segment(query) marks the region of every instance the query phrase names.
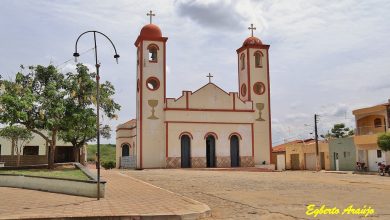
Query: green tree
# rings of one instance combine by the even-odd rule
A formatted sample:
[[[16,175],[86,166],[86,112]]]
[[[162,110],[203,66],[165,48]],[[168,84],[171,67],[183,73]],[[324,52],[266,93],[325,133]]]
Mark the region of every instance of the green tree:
[[[35,67],[29,67],[30,73],[26,74],[21,72],[17,73],[14,81],[10,80],[0,80],[1,85],[4,89],[0,97],[0,105],[2,109],[0,113],[0,123],[13,125],[18,124],[24,125],[27,129],[39,135],[46,140],[46,146],[50,142],[48,160],[49,168],[53,168],[54,162],[54,154],[58,132],[62,129],[64,129],[63,124],[65,113],[65,97],[67,93],[64,89],[65,82],[63,74],[59,73],[55,67],[51,65],[47,67],[39,65]],[[49,131],[49,135],[43,132],[43,130]]]
[[[12,154],[13,156],[15,152],[17,156],[17,161],[16,165],[20,167],[20,156],[22,152],[24,144],[30,142],[33,137],[31,131],[19,126],[8,126],[6,127],[1,129],[0,132],[0,136],[12,142]]]
[[[93,112],[96,107],[96,88],[95,73],[89,73],[88,68],[81,64],[77,64],[77,73],[69,73],[65,75],[59,72],[54,66],[50,65],[47,67],[41,66],[29,67],[30,73],[26,74],[20,72],[16,74],[15,80],[0,80],[0,86],[3,90],[0,94],[0,123],[13,125],[18,124],[24,125],[27,129],[39,135],[46,140],[47,146],[50,142],[48,160],[49,168],[53,168],[54,162],[54,154],[58,137],[67,142],[71,142],[75,148],[80,148],[87,142],[93,140],[96,136],[96,114]],[[100,106],[103,114],[109,118],[116,118],[115,111],[119,110],[120,106],[114,102],[113,97],[115,90],[113,86],[110,82],[103,82],[100,87]],[[110,129],[108,126],[102,126],[101,132],[103,137],[109,137]],[[48,131],[47,133],[41,131]],[[24,70],[23,66],[20,67]]]
[[[379,147],[380,148],[385,151],[389,151],[390,149],[390,133],[386,133],[379,135],[377,141],[377,143]]]
[[[97,131],[96,128],[96,115],[95,111],[96,107],[96,73],[90,73],[87,67],[81,64],[78,64],[76,69],[78,73],[73,73],[71,72],[66,74],[66,90],[68,93],[66,100],[66,111],[64,123],[67,128],[59,132],[59,137],[66,142],[71,142],[76,151],[85,145],[87,142],[95,140]],[[102,115],[106,116],[110,119],[117,118],[116,111],[120,110],[120,105],[113,100],[113,95],[115,94],[115,90],[112,84],[106,81],[100,85],[100,106]],[[107,125],[101,125],[100,133],[103,138],[110,138],[111,128]]]
[[[327,134],[323,135],[320,136],[325,139],[336,138],[341,138],[345,137],[352,136],[354,135],[354,131],[351,129],[347,127],[346,127],[344,123],[340,123],[334,125],[330,132],[328,130]]]

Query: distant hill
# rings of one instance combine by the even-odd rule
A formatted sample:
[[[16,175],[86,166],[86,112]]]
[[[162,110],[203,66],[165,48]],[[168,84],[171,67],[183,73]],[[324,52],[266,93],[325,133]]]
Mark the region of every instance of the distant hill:
[[[101,161],[110,161],[110,160],[115,162],[116,158],[115,159],[116,153],[116,146],[113,144],[102,144],[101,143],[100,148]],[[95,155],[97,151],[97,145],[95,144],[89,144],[87,147],[87,160],[90,161],[95,161]]]

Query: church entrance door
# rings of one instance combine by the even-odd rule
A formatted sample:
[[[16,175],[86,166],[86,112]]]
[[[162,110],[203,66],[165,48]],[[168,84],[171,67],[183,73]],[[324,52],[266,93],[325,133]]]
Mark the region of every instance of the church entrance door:
[[[231,163],[231,167],[239,167],[239,140],[237,136],[235,135],[233,135],[230,140],[230,147]]]
[[[214,136],[210,135],[206,138],[206,151],[207,167],[216,167],[215,150],[215,140]]]
[[[187,135],[183,135],[181,138],[181,168],[190,168],[191,166],[191,154],[190,141],[190,137]]]

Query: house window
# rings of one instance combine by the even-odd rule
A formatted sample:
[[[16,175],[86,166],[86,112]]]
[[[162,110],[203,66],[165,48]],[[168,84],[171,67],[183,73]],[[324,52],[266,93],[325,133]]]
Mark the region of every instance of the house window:
[[[149,53],[148,59],[149,57],[149,62],[157,62],[157,53],[158,49],[159,49],[157,45],[153,44],[149,45],[147,49],[148,49]]]
[[[377,158],[382,158],[382,151],[381,150],[377,150]]]
[[[23,151],[23,155],[38,155],[39,153],[39,146],[24,146]]]
[[[262,61],[263,53],[262,55],[261,51],[256,51],[254,55],[255,57],[255,67],[258,68],[262,68]]]
[[[350,152],[344,152],[344,158],[346,158],[350,157]]]
[[[243,53],[240,57],[240,62],[241,70],[244,70],[245,68],[245,54]]]
[[[382,120],[380,118],[376,118],[374,121],[374,125],[376,129],[377,128],[382,127]]]

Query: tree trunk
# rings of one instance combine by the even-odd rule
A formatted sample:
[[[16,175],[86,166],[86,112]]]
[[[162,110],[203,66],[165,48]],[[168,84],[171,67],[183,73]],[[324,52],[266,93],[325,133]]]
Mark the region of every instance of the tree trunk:
[[[16,151],[17,157],[16,166],[19,167],[20,165],[20,155],[21,151],[20,153],[22,146],[19,147],[18,145],[18,141],[14,141],[14,143],[16,146]]]
[[[73,151],[74,161],[76,162],[80,162],[80,151],[79,150],[81,149],[77,148],[79,147],[73,146]]]
[[[51,159],[50,154],[49,141],[46,140],[46,153],[47,159],[48,167],[49,169],[50,157]]]
[[[86,147],[85,145],[81,147],[80,150],[81,151],[80,156],[80,163],[85,166],[86,164],[85,155],[86,151]]]
[[[12,143],[11,156],[14,156],[15,154],[15,141],[13,138]]]
[[[17,154],[17,158],[16,165],[18,168],[20,165],[20,153],[18,150]]]
[[[49,150],[50,152],[49,163],[48,165],[49,169],[54,169],[55,150],[56,146],[57,134],[57,130],[52,130],[52,137],[51,144]]]

